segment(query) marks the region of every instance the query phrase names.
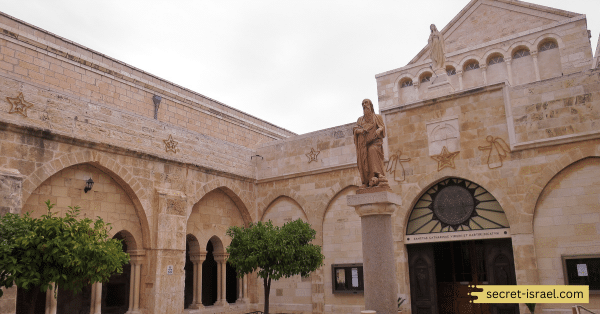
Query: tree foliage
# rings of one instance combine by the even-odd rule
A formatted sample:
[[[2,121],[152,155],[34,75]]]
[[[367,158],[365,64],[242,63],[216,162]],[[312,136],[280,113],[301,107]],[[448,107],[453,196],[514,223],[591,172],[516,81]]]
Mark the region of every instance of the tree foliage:
[[[27,289],[34,286],[40,286],[41,291],[45,291],[54,283],[61,288],[78,292],[85,286],[95,282],[107,282],[112,273],[121,273],[123,264],[129,262],[129,255],[122,250],[121,240],[107,238],[110,226],[99,217],[94,221],[88,218],[78,219],[79,207],[71,207],[64,217],[59,217],[50,211],[54,205],[47,201],[48,213],[39,218],[32,218],[29,213],[22,215],[8,213],[0,218],[0,287],[11,287],[13,283],[22,288]],[[0,288],[0,298],[3,292]]]
[[[308,277],[310,273],[322,266],[324,257],[321,252],[321,247],[310,243],[315,238],[316,232],[309,224],[300,219],[286,223],[281,227],[273,226],[271,221],[252,224],[247,228],[234,226],[227,229],[227,233],[233,240],[227,249],[229,263],[235,267],[239,276],[257,271],[259,277],[263,278],[265,290],[265,308],[264,313],[268,314],[270,285],[272,280],[277,280],[283,277],[290,277],[299,274],[304,277]]]

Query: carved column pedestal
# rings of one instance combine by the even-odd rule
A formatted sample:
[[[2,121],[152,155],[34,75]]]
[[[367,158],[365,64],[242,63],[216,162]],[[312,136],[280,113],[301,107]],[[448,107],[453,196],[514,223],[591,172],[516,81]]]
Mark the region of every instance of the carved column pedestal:
[[[401,203],[401,197],[388,191],[373,192],[347,196],[347,205],[354,207],[361,218],[363,260],[364,290],[365,310],[374,310],[378,314],[397,314],[397,290],[395,257],[393,243],[391,216]]]

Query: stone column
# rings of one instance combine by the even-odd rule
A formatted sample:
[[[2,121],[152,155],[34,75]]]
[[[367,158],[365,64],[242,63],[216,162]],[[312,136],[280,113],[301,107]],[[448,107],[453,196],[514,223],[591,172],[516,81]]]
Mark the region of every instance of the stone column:
[[[505,62],[507,67],[508,79],[510,85],[512,86],[513,84],[512,68],[511,63],[512,63],[512,59],[511,57],[507,57],[506,59],[505,57]]]
[[[464,89],[463,82],[463,71],[461,70],[456,71],[457,74],[459,79],[459,90],[463,90]]]
[[[419,94],[419,90],[420,82],[418,78],[417,77],[416,81],[413,81],[413,85],[415,92],[415,100],[419,100],[421,98]]]
[[[45,314],[56,314],[57,312],[57,298],[55,298],[54,289],[56,284],[52,283],[50,288],[46,291],[46,297]]]
[[[134,296],[133,311],[138,313],[139,309],[140,285],[141,265],[140,263],[136,263],[135,266],[135,273],[134,292]]]
[[[482,69],[483,79],[483,85],[487,85],[487,64],[481,64],[480,67]]]
[[[202,265],[206,258],[206,253],[201,253],[199,254],[195,254],[190,256],[190,260],[194,263],[194,284],[193,299],[192,304],[189,308],[196,309],[200,309],[205,307],[202,303]]]
[[[217,300],[214,305],[221,306],[227,306],[228,304],[226,300],[226,260],[226,254],[215,255],[215,260],[217,263]]]
[[[92,285],[92,297],[90,309],[90,314],[101,314],[102,292],[102,284],[101,282],[97,282]]]
[[[238,278],[237,283],[238,297],[236,303],[238,303],[242,301],[243,295],[243,288],[242,290],[243,282],[243,276],[242,278]]]
[[[534,68],[536,77],[536,81],[540,81],[541,80],[539,68],[538,61],[538,51],[536,50],[530,52],[533,59],[534,64]]]
[[[244,275],[242,279],[243,279],[243,283],[242,287],[243,291],[243,299],[244,303],[249,303],[248,292],[248,274]]]
[[[129,302],[128,309],[127,313],[131,313],[133,310],[134,299],[135,291],[135,271],[134,264],[133,260],[130,260],[130,279],[129,286],[130,284],[129,298]]]
[[[367,189],[360,194],[347,196],[348,206],[355,207],[356,212],[361,218],[363,259],[364,289],[365,310],[374,310],[379,314],[397,314],[397,290],[395,256],[391,216],[401,204],[401,197],[388,190],[372,192]]]
[[[130,253],[131,257],[130,262],[131,266],[130,285],[129,308],[126,314],[135,314],[140,313],[139,308],[140,292],[141,270],[142,262],[145,257],[145,251],[135,251]]]

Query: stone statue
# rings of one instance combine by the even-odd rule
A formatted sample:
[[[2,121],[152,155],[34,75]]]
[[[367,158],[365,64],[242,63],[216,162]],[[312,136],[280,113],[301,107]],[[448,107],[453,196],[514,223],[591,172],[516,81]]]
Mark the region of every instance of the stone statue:
[[[430,58],[432,61],[432,66],[434,71],[441,69],[445,70],[445,48],[443,36],[437,29],[435,25],[431,23],[430,30],[431,28],[431,33],[428,41],[430,49]]]
[[[354,141],[357,153],[357,162],[362,184],[361,189],[378,186],[389,188],[385,175],[383,162],[384,158],[383,147],[383,139],[385,136],[385,126],[381,115],[375,114],[372,102],[368,99],[364,99],[362,103],[363,111],[364,115],[357,120],[357,125],[354,129]]]

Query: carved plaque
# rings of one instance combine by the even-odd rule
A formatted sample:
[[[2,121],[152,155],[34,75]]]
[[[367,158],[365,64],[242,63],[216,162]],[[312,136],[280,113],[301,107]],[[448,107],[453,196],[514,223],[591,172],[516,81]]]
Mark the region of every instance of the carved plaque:
[[[458,117],[449,117],[427,123],[427,129],[429,149],[429,155],[431,156],[440,154],[444,146],[450,151],[453,152],[460,151],[460,135],[459,130]]]

